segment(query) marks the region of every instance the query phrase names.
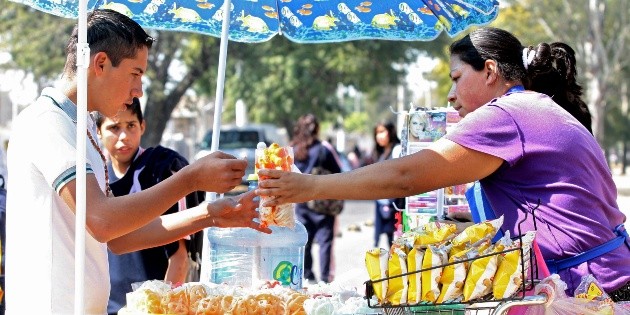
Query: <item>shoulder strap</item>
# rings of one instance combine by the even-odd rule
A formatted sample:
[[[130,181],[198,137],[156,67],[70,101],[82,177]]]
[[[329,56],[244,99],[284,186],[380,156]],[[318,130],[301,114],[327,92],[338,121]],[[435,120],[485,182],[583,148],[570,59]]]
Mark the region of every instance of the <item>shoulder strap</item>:
[[[322,166],[324,162],[326,157],[325,152],[326,149],[322,143],[320,143],[319,153],[316,165],[321,167]]]

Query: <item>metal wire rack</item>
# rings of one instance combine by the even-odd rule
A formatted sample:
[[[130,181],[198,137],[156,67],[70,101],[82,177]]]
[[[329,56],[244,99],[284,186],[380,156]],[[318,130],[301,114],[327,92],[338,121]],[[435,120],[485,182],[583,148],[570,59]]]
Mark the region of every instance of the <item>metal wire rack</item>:
[[[519,240],[518,247],[499,252],[476,257],[433,267],[375,280],[369,280],[365,282],[366,288],[366,297],[370,308],[377,309],[385,315],[414,315],[421,314],[486,315],[499,315],[506,314],[509,308],[516,306],[538,305],[543,304],[548,300],[545,295],[526,295],[533,290],[538,278],[538,273],[536,259],[532,248],[528,251],[523,248],[521,225],[527,218],[527,211],[525,217],[519,222],[518,226],[519,236],[512,238]],[[502,255],[514,251],[519,251],[521,268],[521,279],[523,280],[518,291],[513,296],[503,299],[496,299],[490,294],[482,298],[464,302],[458,301],[449,301],[442,303],[423,303],[411,305],[405,304],[398,305],[384,304],[377,304],[371,303],[369,298],[375,295],[373,285],[380,282],[415,274],[419,272],[429,271],[438,268],[443,268],[447,266],[466,262],[470,263],[478,259],[495,255]],[[536,205],[530,212],[533,218]],[[536,222],[534,217],[534,228],[536,229]]]

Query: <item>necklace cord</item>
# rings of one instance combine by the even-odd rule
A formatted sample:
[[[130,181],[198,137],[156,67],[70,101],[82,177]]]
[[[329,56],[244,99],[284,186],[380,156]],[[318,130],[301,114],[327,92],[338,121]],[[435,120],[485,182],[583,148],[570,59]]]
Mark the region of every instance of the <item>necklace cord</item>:
[[[105,193],[108,198],[111,193],[111,188],[109,184],[109,174],[107,166],[106,158],[105,158],[104,154],[93,137],[89,130],[90,129],[86,129],[87,135],[93,147],[96,149],[100,156],[104,166],[105,182]],[[60,105],[55,99],[47,95],[43,95],[52,100],[55,106],[63,110],[63,109]],[[76,124],[77,123],[76,119],[72,119],[72,117],[70,117],[72,121]]]

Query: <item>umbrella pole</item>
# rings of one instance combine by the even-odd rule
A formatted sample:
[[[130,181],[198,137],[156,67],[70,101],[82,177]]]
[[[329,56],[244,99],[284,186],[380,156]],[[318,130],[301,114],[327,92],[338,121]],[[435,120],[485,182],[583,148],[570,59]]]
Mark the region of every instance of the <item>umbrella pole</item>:
[[[85,266],[86,210],[86,140],[87,136],[86,132],[87,128],[86,114],[87,110],[87,69],[89,66],[89,47],[87,43],[87,0],[79,0],[78,27],[77,56],[77,133],[76,170],[77,174],[76,185],[76,210],[75,233],[75,271],[74,275],[75,279],[74,284],[75,288],[74,311],[75,315],[85,314],[85,294],[84,290]]]
[[[220,134],[224,87],[226,66],[229,26],[231,11],[230,12],[231,0],[225,0],[223,6],[224,15],[223,16],[218,69],[216,90],[215,105],[212,128],[214,131],[212,135],[211,152],[217,151],[219,147],[219,139]],[[200,276],[201,281],[210,279],[210,251],[208,240],[208,233],[207,228],[204,231],[202,250],[202,260]],[[216,192],[209,192],[206,197],[210,201],[216,200]]]
[[[214,117],[212,129],[215,131],[212,135],[211,152],[217,151],[219,147],[222,109],[223,105],[223,99],[227,53],[227,48],[229,40],[228,36],[229,30],[231,0],[225,0],[222,8],[224,13],[223,16],[221,37],[220,46],[220,51],[218,69],[215,102]],[[212,201],[216,199],[216,193],[212,192],[211,191],[209,200]]]

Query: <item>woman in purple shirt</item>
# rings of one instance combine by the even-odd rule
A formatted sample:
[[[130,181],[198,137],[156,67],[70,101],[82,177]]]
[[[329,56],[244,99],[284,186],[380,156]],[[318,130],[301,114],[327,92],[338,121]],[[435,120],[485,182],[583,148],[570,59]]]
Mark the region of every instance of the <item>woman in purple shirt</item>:
[[[276,196],[268,205],[312,199],[367,199],[401,197],[479,180],[496,215],[504,215],[503,229],[515,232],[518,221],[535,207],[538,243],[545,259],[560,262],[555,270],[568,285],[567,293],[572,294],[584,275],[591,274],[600,282],[603,288],[615,301],[630,300],[630,241],[621,229],[613,230],[626,221],[616,202],[616,188],[601,149],[590,131],[590,115],[581,99],[581,88],[575,81],[575,58],[573,50],[565,44],[557,43],[525,47],[510,33],[496,28],[480,28],[451,45],[450,75],[453,83],[448,99],[463,118],[455,129],[426,149],[411,155],[378,163],[345,173],[323,176],[305,176],[300,174],[266,170],[259,175],[272,178],[261,182],[258,194]],[[585,252],[591,253],[585,261],[563,261]],[[533,230],[533,222],[529,214],[524,230]],[[593,248],[607,243],[606,250],[593,254]]]

